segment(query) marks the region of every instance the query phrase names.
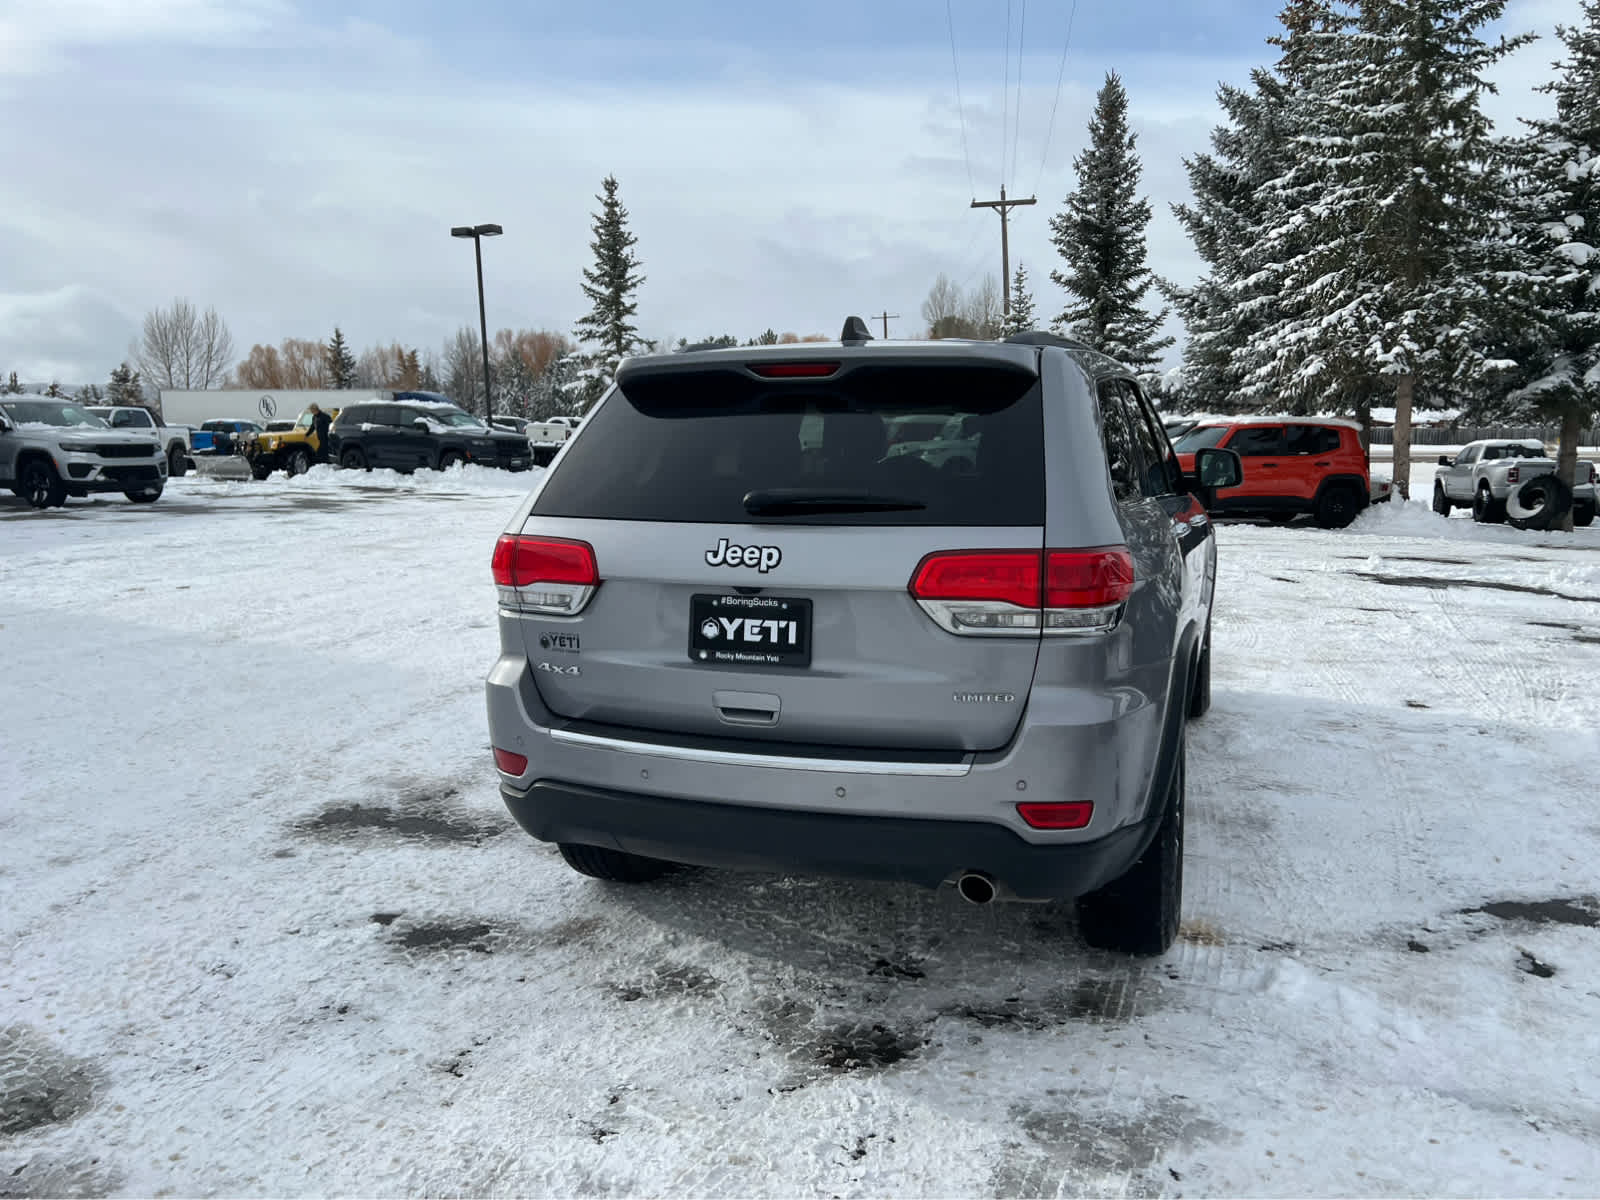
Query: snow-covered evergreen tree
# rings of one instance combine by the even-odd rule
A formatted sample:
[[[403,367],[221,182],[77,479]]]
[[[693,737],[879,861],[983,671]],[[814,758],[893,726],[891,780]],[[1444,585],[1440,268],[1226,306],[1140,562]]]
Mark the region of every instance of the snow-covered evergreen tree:
[[[602,207],[594,216],[592,249],[595,266],[584,270],[583,292],[591,303],[591,311],[575,324],[576,339],[590,347],[580,377],[585,408],[609,386],[620,360],[644,345],[632,320],[637,310],[636,294],[645,277],[638,270],[640,263],[632,249],[638,238],[627,228],[628,211],[619,199],[617,178],[608,175],[603,182],[603,193],[596,197]]]
[[[1051,219],[1052,240],[1068,269],[1051,271],[1051,279],[1071,293],[1068,306],[1054,321],[1053,329],[1078,337],[1137,370],[1151,371],[1174,340],[1156,335],[1167,310],[1153,315],[1144,308],[1144,298],[1155,279],[1147,264],[1146,230],[1152,214],[1148,201],[1137,194],[1142,167],[1136,153],[1136,135],[1128,128],[1128,97],[1119,76],[1109,72],[1089,124],[1090,144],[1074,161],[1078,187],[1066,197],[1062,211]]]
[[[1526,38],[1485,42],[1481,30],[1502,16],[1507,0],[1360,0],[1353,26],[1308,30],[1299,42],[1298,84],[1288,103],[1295,165],[1273,188],[1274,217],[1263,234],[1264,282],[1276,291],[1285,316],[1249,354],[1247,388],[1296,394],[1362,391],[1379,377],[1392,391],[1396,408],[1394,481],[1408,495],[1412,404],[1471,401],[1509,365],[1493,348],[1524,315],[1518,295],[1503,285],[1506,198],[1497,145],[1479,104],[1489,68]]]
[[[10,374],[3,388],[0,388],[0,393],[13,394],[19,394],[23,392],[23,388],[19,381],[17,373],[13,371]]]
[[[1287,140],[1282,119],[1287,91],[1278,74],[1257,69],[1248,90],[1223,84],[1217,98],[1229,121],[1211,134],[1211,151],[1185,159],[1193,200],[1172,208],[1209,270],[1197,283],[1184,287],[1167,284],[1162,288],[1183,318],[1188,335],[1183,349],[1182,386],[1171,390],[1173,402],[1192,412],[1234,413],[1259,407],[1261,397],[1245,393],[1245,348],[1251,339],[1275,327],[1281,313],[1275,290],[1259,283],[1259,235],[1269,219],[1271,196],[1264,186],[1286,169]]]
[[[65,394],[62,389],[59,381],[52,380],[46,389],[44,394],[52,398],[64,398]]]
[[[1034,299],[1028,287],[1028,274],[1024,263],[1019,262],[1014,272],[1010,287],[1010,311],[1002,321],[1000,334],[1002,338],[1035,329],[1035,308]]]
[[[113,405],[141,405],[143,401],[143,387],[139,372],[131,367],[126,361],[111,371],[106,394],[107,403]]]
[[[90,384],[82,387],[75,394],[74,398],[75,402],[82,406],[96,405],[102,402],[105,393],[96,385]]]
[[[1540,284],[1543,315],[1521,348],[1522,386],[1511,393],[1512,415],[1559,423],[1558,477],[1570,487],[1574,482],[1580,432],[1600,411],[1600,0],[1581,0],[1581,24],[1557,28],[1567,53],[1556,79],[1541,89],[1555,96],[1554,118],[1526,122],[1530,131],[1515,146],[1517,247],[1525,254],[1522,265]],[[1571,513],[1563,517],[1563,528],[1571,528]]]
[[[326,347],[326,369],[333,388],[343,390],[352,389],[355,385],[357,363],[339,327],[335,326],[334,335]]]

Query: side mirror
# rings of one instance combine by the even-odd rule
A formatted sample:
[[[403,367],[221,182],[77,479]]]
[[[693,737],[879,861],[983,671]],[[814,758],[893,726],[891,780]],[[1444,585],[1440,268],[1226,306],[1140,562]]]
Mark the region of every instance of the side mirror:
[[[1441,455],[1438,459],[1438,465],[1446,467],[1453,467],[1456,461],[1451,456]]]
[[[1201,448],[1195,454],[1195,477],[1201,489],[1208,491],[1236,487],[1242,483],[1244,475],[1240,457],[1235,451],[1216,448]]]
[[[420,431],[425,432],[429,429],[428,421],[424,418],[418,417],[411,422],[411,427]]]

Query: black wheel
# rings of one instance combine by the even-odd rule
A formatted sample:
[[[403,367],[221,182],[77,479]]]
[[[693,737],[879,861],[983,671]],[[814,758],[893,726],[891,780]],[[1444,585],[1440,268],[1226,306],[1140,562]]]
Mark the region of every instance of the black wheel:
[[[64,505],[66,497],[66,488],[49,462],[41,458],[31,458],[23,465],[18,476],[18,494],[37,510]]]
[[[441,472],[448,470],[464,461],[463,457],[458,451],[445,451],[440,455],[438,468]]]
[[[1349,525],[1360,512],[1361,500],[1354,487],[1340,484],[1327,488],[1317,502],[1314,515],[1317,525],[1325,529],[1343,528]]]
[[[169,447],[167,454],[169,477],[181,477],[185,475],[188,468],[187,456],[182,447],[175,444]]]
[[[1596,515],[1596,506],[1579,504],[1574,506],[1573,513],[1573,525],[1580,528],[1589,527],[1594,522]]]
[[[1177,753],[1161,825],[1144,853],[1124,875],[1077,900],[1080,933],[1089,946],[1143,957],[1166,953],[1177,936],[1181,914],[1183,837],[1185,801],[1185,743],[1180,729]]]
[[[1480,485],[1474,496],[1472,512],[1474,520],[1483,523],[1502,523],[1505,519],[1505,502],[1494,500],[1487,483]]]
[[[364,452],[360,448],[352,447],[343,451],[340,457],[339,464],[343,469],[362,470],[370,469]]]
[[[1441,483],[1436,480],[1433,491],[1432,508],[1436,514],[1447,517],[1451,514],[1453,507],[1446,494]]]
[[[674,869],[672,863],[606,848],[574,843],[560,843],[558,847],[563,858],[571,868],[586,876],[609,881],[634,883],[650,881],[661,877]]]
[[[291,476],[296,476],[304,474],[311,468],[313,461],[312,455],[308,447],[296,447],[287,458],[286,469]]]
[[[124,495],[130,502],[145,504],[152,503],[159,499],[163,493],[163,486],[158,484],[150,488],[126,491]]]
[[[251,463],[251,471],[253,478],[259,481],[265,480],[272,474],[272,469],[270,465],[261,462]]]
[[[1189,699],[1187,714],[1190,719],[1202,717],[1208,712],[1211,705],[1211,635],[1209,622],[1200,651]]]

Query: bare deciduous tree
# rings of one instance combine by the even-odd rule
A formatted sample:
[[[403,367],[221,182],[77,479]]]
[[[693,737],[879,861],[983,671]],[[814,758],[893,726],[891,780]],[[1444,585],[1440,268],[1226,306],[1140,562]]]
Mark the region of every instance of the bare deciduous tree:
[[[978,286],[968,293],[962,306],[962,315],[973,330],[971,336],[992,340],[999,336],[1002,319],[1000,289],[993,274],[984,277]]]
[[[200,314],[187,299],[179,298],[167,309],[156,309],[145,316],[137,358],[141,373],[147,382],[159,388],[178,389],[205,389],[221,383],[233,358],[233,342],[226,324],[212,307]]]
[[[940,326],[951,318],[960,316],[962,307],[961,289],[941,271],[922,305],[922,315],[930,332],[936,336]]]

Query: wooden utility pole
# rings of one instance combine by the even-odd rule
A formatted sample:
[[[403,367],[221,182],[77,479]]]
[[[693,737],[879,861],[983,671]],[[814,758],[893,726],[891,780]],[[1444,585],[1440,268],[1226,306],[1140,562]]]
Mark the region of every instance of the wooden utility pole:
[[[883,339],[888,340],[887,323],[889,319],[899,319],[899,314],[889,314],[885,311],[881,313],[874,315],[872,319],[878,319],[882,321]]]
[[[971,208],[992,208],[998,210],[1001,221],[1002,243],[1002,276],[1003,316],[1010,316],[1010,299],[1009,295],[1010,277],[1008,241],[1008,213],[1011,208],[1019,206],[1030,206],[1036,204],[1036,198],[1031,196],[1026,199],[1007,199],[1005,189],[1002,184],[999,200],[990,201],[972,201]]]

